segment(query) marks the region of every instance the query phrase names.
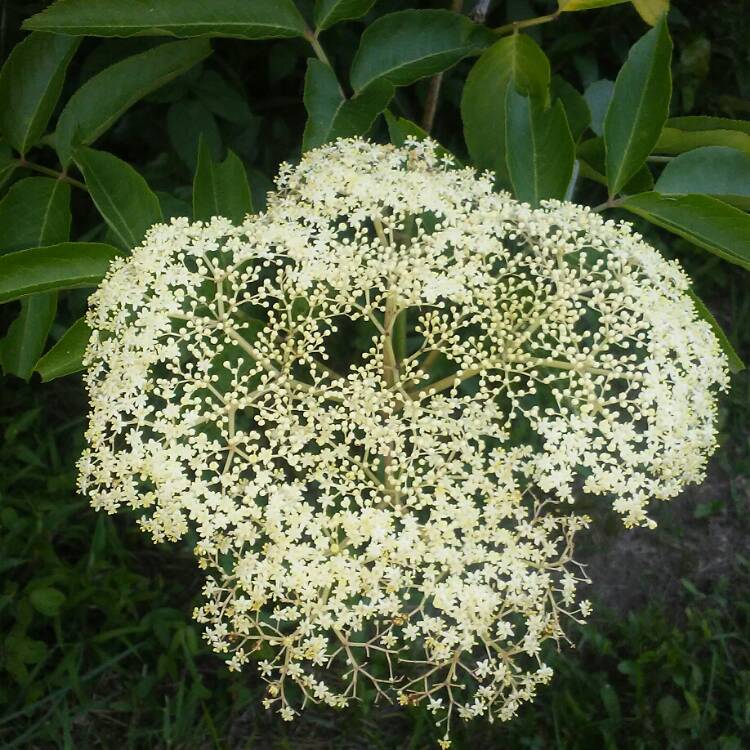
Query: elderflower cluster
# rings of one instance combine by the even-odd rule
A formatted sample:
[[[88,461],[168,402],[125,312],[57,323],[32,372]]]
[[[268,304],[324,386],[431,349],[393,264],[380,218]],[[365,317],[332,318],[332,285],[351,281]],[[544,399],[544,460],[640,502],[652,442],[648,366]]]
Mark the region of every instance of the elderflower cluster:
[[[367,690],[403,704],[423,703],[447,725],[452,716],[510,718],[552,676],[540,653],[544,640],[562,638],[565,618],[584,619],[590,607],[576,592],[586,577],[572,559],[574,535],[590,523],[570,507],[576,497],[602,496],[629,525],[649,524],[648,501],[671,498],[687,483],[699,480],[715,443],[716,392],[727,385],[726,361],[708,324],[698,319],[688,294],[688,278],[628,228],[575,205],[551,201],[536,209],[493,191],[491,176],[457,168],[427,140],[399,148],[346,139],[304,155],[298,167],[283,166],[267,210],[236,227],[222,219],[155,226],[130,258],[117,260],[93,298],[87,320],[94,332],[85,358],[91,406],[87,449],[80,461],[80,488],[99,510],[135,509],[141,526],[156,540],[177,540],[191,532],[200,569],[206,570],[205,601],[195,614],[214,650],[228,653],[233,670],[253,659],[268,686],[265,704],[289,720],[310,701],[341,708]]]

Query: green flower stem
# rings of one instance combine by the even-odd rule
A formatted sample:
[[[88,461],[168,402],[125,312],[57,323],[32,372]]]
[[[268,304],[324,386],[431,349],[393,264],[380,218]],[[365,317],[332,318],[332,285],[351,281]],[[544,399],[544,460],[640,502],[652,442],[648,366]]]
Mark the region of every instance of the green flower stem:
[[[402,309],[400,313],[395,318],[393,324],[392,342],[395,360],[398,366],[406,356],[407,313],[407,309]]]

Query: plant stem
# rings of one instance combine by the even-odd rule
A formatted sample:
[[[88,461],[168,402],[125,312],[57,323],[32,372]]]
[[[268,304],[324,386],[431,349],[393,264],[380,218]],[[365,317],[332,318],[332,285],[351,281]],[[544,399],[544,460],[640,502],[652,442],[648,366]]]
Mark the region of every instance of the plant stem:
[[[668,156],[652,155],[647,158],[647,162],[658,163],[668,163],[674,159],[674,156]]]
[[[556,20],[560,15],[562,11],[559,9],[553,13],[538,17],[519,21],[512,22],[503,26],[491,30],[498,35],[504,35],[517,32],[525,28],[543,24]]]
[[[29,161],[23,158],[20,158],[15,161],[19,167],[29,169],[65,182],[85,191],[89,191],[84,183],[70,177],[64,172],[60,172]]]
[[[610,198],[609,200],[592,208],[593,212],[600,212],[606,209],[611,208],[616,208],[623,204],[626,199],[625,198],[615,199]]]
[[[444,73],[440,72],[431,78],[430,82],[422,118],[422,128],[429,134],[433,127]],[[463,8],[463,0],[452,0],[450,10],[456,13],[460,13]]]
[[[317,34],[308,29],[305,32],[305,37],[312,47],[316,55],[319,60],[333,69],[330,60],[321,45],[317,37]]]
[[[323,63],[328,66],[335,75],[335,71],[330,60],[318,39],[317,33],[306,27],[304,34],[305,39],[309,42],[317,58]],[[343,98],[346,98],[345,92],[339,81],[338,83],[340,92]]]
[[[430,81],[429,87],[426,99],[421,125],[424,130],[429,134],[432,130],[436,113],[440,90],[443,78],[442,72],[435,75]]]

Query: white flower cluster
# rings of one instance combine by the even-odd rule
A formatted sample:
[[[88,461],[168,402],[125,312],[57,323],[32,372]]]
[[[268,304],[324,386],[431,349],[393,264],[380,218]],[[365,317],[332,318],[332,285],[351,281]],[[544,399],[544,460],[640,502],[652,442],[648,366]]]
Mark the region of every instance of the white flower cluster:
[[[716,392],[727,384],[726,363],[709,325],[699,319],[687,294],[688,280],[676,263],[666,261],[626,225],[604,220],[587,208],[553,201],[536,210],[493,191],[491,177],[455,167],[427,141],[397,148],[344,139],[307,154],[297,167],[283,166],[267,211],[237,227],[219,218],[205,224],[180,220],[154,227],[129,259],[117,260],[92,300],[88,321],[94,332],[86,357],[91,407],[87,451],[80,461],[80,487],[100,510],[134,509],[154,540],[177,540],[192,531],[200,567],[208,571],[204,604],[195,613],[215,651],[231,653],[230,668],[255,660],[268,684],[266,702],[289,720],[310,701],[341,707],[367,691],[406,704],[423,702],[444,721],[486,715],[507,719],[552,675],[539,651],[544,640],[562,638],[564,618],[585,618],[590,606],[575,593],[585,576],[572,559],[573,535],[590,522],[569,507],[574,498],[597,495],[609,499],[628,525],[649,524],[647,501],[674,497],[687,482],[698,481],[715,443]]]

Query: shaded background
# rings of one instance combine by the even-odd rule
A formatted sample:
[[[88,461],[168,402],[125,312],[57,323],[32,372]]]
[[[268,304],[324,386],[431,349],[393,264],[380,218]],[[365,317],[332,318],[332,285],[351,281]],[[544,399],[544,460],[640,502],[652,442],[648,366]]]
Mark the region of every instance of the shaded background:
[[[312,709],[291,726],[259,707],[264,688],[250,666],[242,676],[232,675],[203,645],[190,615],[201,587],[189,551],[177,545],[155,545],[137,530],[131,518],[97,516],[74,491],[74,463],[81,449],[85,395],[78,375],[46,385],[3,379],[0,386],[0,748],[186,748],[428,748],[439,736],[424,710],[362,705],[341,713]],[[750,746],[750,380],[741,372],[720,409],[721,448],[712,461],[707,482],[657,510],[658,530],[625,532],[619,520],[599,509],[599,530],[580,553],[589,566],[595,612],[589,625],[570,630],[571,645],[550,657],[556,678],[511,724],[490,726],[483,721],[456,727],[456,748],[713,748],[741,750]],[[217,157],[231,147],[246,163],[258,206],[280,161],[297,157],[305,118],[301,92],[309,46],[302,40],[256,42],[214,40],[215,55],[134,107],[101,139],[100,146],[135,165],[175,216],[188,212],[198,138],[201,133]],[[669,22],[675,43],[673,115],[699,114],[750,119],[750,4],[744,0],[676,0]],[[630,6],[568,15],[533,32],[558,72],[582,91],[594,81],[615,77],[630,47],[646,28]],[[687,267],[699,293],[728,332],[741,357],[750,361],[750,276],[649,227],[649,240]],[[163,40],[86,40],[75,57],[61,101],[101,68]],[[458,104],[470,59],[446,73],[434,135],[459,156],[464,155]],[[19,23],[47,2],[0,2],[0,61],[22,36]],[[322,39],[334,62],[351,60],[364,24],[351,21],[327,31]],[[495,25],[548,12],[555,3],[494,0],[487,23]],[[397,94],[393,110],[418,121],[428,83],[422,82]],[[85,293],[67,294],[51,336],[56,337],[84,311]],[[101,233],[100,219],[86,199],[74,204],[74,233]],[[377,14],[409,7],[446,7],[448,3],[380,1]],[[0,331],[17,313],[13,304],[0,307]],[[599,202],[596,185],[575,198]],[[56,167],[52,150],[40,155]],[[386,139],[382,122],[373,136]]]

